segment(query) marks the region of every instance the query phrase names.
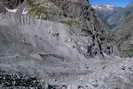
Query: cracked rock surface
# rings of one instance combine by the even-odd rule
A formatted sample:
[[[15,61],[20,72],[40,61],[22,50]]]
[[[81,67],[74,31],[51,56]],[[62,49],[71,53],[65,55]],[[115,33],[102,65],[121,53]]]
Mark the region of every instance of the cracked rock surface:
[[[65,85],[70,89],[76,89],[79,87],[90,89],[132,89],[133,87],[132,83],[133,81],[132,77],[133,71],[133,59],[131,58],[120,58],[116,56],[107,56],[107,55],[103,58],[104,57],[97,56],[93,58],[87,58],[83,55],[79,53],[79,51],[75,48],[72,46],[76,44],[73,40],[74,38],[70,33],[69,34],[70,30],[66,25],[59,23],[47,21],[42,21],[42,24],[36,24],[39,23],[34,24],[24,25],[20,25],[12,23],[9,22],[11,21],[4,19],[6,20],[1,20],[0,24],[0,47],[0,69],[6,71],[6,72],[1,73],[0,77],[2,82],[0,85],[1,87],[3,86],[1,89],[10,89],[10,87],[5,87],[3,87],[8,85],[8,86],[13,84],[11,83],[18,80],[13,80],[16,78],[11,76],[15,72],[16,76],[22,73],[23,74],[29,76],[29,80],[31,78],[31,80],[29,84],[34,84],[34,86],[30,85],[24,85],[22,82],[21,84],[25,86],[31,87],[35,87],[36,84],[32,83],[32,75],[33,76],[35,76],[36,82],[38,78],[39,80],[37,81],[46,81],[43,84],[42,89],[48,87],[46,88],[52,89],[54,89],[50,87],[58,88],[61,87]],[[12,89],[19,89],[19,85],[18,87]],[[9,76],[10,78],[12,81],[9,80],[8,79]],[[18,79],[21,82],[22,79]],[[26,79],[25,81],[29,81]],[[25,83],[27,84],[29,83],[28,82]],[[14,84],[13,87],[15,87]]]
[[[6,17],[0,20],[0,89],[133,89],[133,79],[132,74],[133,76],[133,58],[121,58],[117,56],[113,55],[108,55],[104,54],[104,57],[99,54],[92,57],[87,52],[87,45],[93,43],[92,37],[86,31],[83,33],[81,32],[82,26],[81,28],[74,25],[70,26],[64,23],[58,21],[44,20],[39,20],[35,19],[28,24],[21,24],[16,22],[13,15]],[[96,32],[95,29],[89,28],[89,24],[83,23],[87,28]],[[103,35],[101,29],[100,31],[97,29],[100,34]],[[96,47],[98,49],[98,44],[96,40]],[[89,18],[94,20],[94,17]],[[58,6],[57,3],[54,4]],[[88,36],[83,35],[86,34]],[[88,22],[90,21],[85,21]]]

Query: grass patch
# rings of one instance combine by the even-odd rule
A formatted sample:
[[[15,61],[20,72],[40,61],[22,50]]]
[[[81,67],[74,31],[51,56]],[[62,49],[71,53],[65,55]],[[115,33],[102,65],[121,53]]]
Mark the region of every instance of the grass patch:
[[[125,50],[122,50],[122,56],[127,57],[133,57],[133,47],[130,47]]]
[[[79,25],[80,23],[79,19],[66,19],[68,20],[61,21],[61,23],[66,24],[70,26],[75,25]]]

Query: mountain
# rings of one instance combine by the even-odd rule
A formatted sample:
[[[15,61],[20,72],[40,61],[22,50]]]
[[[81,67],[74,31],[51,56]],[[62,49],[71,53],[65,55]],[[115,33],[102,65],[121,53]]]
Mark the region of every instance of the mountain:
[[[113,5],[109,4],[98,4],[96,5],[92,5],[93,8],[97,10],[102,10],[106,11],[110,10],[110,11],[114,10],[115,7]]]
[[[115,44],[116,42],[118,49],[119,47],[120,55],[124,57],[133,56],[133,42],[132,44],[133,40],[132,38],[133,32],[132,33],[133,26],[132,28],[133,20],[133,2],[130,3],[126,7],[120,8],[122,7],[116,7],[105,5],[103,6],[99,5],[101,6],[97,5],[98,6],[94,7],[96,10],[98,17],[102,18],[105,23],[106,25],[107,23],[108,28],[106,29],[110,29],[113,39],[116,41]]]
[[[99,17],[107,24],[110,29],[114,28],[119,22],[116,21],[119,21],[119,19],[121,12],[123,8],[121,7],[117,7],[110,4],[99,4],[101,5],[97,4],[99,5],[93,5],[93,7],[96,11],[98,17]]]
[[[107,5],[109,4],[106,5],[102,4],[100,5],[95,5],[91,6],[96,10],[98,16],[104,20],[107,20],[114,12],[115,7],[112,5]]]
[[[110,22],[112,24],[116,24],[114,25],[119,26],[126,23],[128,18],[133,12],[132,8],[133,10],[133,6],[129,5],[131,6],[128,5],[127,7],[123,8],[122,9],[117,12],[119,13],[114,13],[116,14],[112,15],[112,19],[111,17]],[[131,3],[130,2],[130,4],[131,4]]]
[[[132,27],[133,21],[133,9],[132,11],[133,7],[133,3],[130,3],[125,9],[124,7],[123,20],[122,24],[117,27],[116,30],[115,34],[117,39],[118,46],[122,56],[133,56],[133,48],[132,50],[133,46],[133,30],[132,32],[133,26]]]
[[[133,30],[132,32],[133,26],[132,27],[133,21],[133,15],[128,18],[129,19],[128,22],[120,26],[119,25],[119,29],[118,27],[116,32],[115,30],[115,34],[116,42],[118,46],[121,53],[121,56],[125,56],[128,57],[128,56],[132,57],[133,55]]]
[[[133,2],[129,3],[126,7],[118,7],[106,4],[104,5],[105,4],[101,5],[95,5],[93,6],[96,10],[98,16],[105,21],[105,22],[111,26],[111,28],[116,28],[121,25],[125,23],[126,23],[126,21],[129,15],[133,13],[133,9],[132,11],[133,7]]]
[[[28,0],[24,3],[24,9],[28,9],[28,14],[21,14],[21,11],[23,8],[16,10],[20,13],[16,13],[8,11],[1,13],[0,17],[2,18],[0,21],[0,89],[82,89],[133,89],[132,83],[133,79],[132,75],[133,73],[133,61],[129,58],[121,58],[117,56],[115,50],[117,50],[112,43],[107,41],[110,39],[107,39],[109,36],[104,29],[104,25],[100,19],[95,15],[95,11],[90,4],[82,3],[78,2],[84,0]]]

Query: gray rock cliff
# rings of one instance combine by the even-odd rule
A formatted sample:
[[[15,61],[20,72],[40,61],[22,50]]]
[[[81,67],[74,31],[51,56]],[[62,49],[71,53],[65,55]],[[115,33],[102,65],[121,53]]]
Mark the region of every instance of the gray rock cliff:
[[[91,89],[132,89],[133,87],[132,83],[133,81],[132,75],[133,71],[133,66],[132,62],[133,60],[129,58],[124,59],[113,55],[107,55],[105,51],[110,51],[105,48],[109,46],[106,44],[107,40],[102,41],[101,39],[106,39],[106,32],[102,29],[102,25],[99,19],[95,15],[95,13],[91,6],[85,3],[81,3],[69,1],[65,1],[59,0],[61,1],[55,2],[58,0],[48,0],[48,4],[49,3],[56,7],[57,11],[61,12],[61,14],[54,17],[54,15],[50,18],[48,17],[44,19],[35,19],[33,13],[31,17],[24,15],[20,15],[22,16],[17,18],[18,14],[7,12],[5,16],[0,20],[0,89],[12,89],[10,88],[17,89],[57,89],[61,88],[74,89],[82,88]],[[46,15],[50,16],[50,12]]]

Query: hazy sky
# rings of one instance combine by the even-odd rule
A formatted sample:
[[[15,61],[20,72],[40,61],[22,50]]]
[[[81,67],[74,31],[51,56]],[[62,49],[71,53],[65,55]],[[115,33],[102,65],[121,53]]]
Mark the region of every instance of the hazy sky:
[[[112,4],[116,6],[123,6],[121,7],[125,6],[133,0],[91,0],[89,1],[93,4],[108,4],[106,3],[111,4]]]

